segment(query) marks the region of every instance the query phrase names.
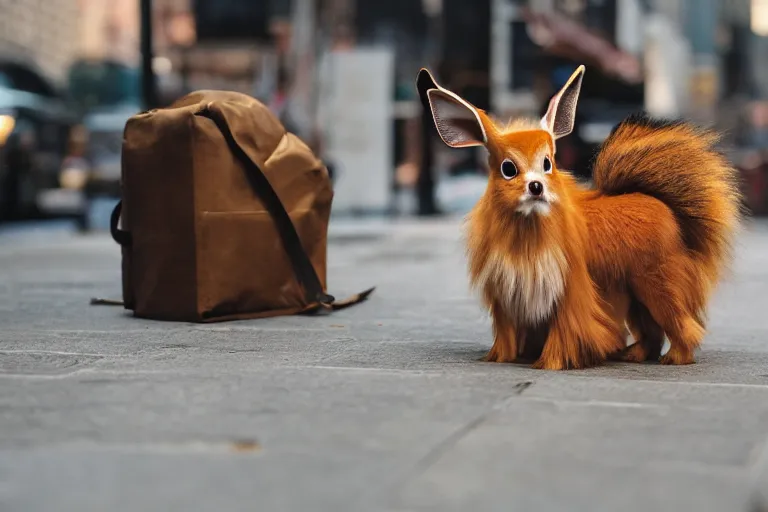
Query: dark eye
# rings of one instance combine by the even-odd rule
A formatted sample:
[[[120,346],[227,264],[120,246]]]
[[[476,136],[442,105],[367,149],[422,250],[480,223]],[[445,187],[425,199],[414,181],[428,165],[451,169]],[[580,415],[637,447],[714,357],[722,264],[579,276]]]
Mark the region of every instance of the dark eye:
[[[543,164],[543,169],[545,173],[550,173],[552,170],[552,164],[550,158],[547,156],[545,156]]]
[[[514,178],[518,173],[517,167],[512,161],[507,159],[502,162],[501,167],[501,174],[506,180],[510,180]]]

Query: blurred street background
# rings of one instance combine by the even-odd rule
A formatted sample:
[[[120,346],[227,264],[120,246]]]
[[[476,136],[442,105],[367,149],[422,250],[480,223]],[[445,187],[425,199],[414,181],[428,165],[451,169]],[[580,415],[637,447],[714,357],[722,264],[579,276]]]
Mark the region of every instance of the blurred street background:
[[[250,511],[625,511],[768,512],[768,327],[764,308],[768,277],[768,0],[0,0],[0,511]],[[723,149],[739,169],[750,217],[737,243],[735,267],[716,294],[697,364],[684,367],[614,363],[578,372],[540,372],[525,366],[481,363],[493,340],[489,320],[468,290],[460,221],[486,188],[485,154],[474,149],[450,150],[439,140],[415,93],[418,68],[430,67],[440,83],[499,117],[542,114],[550,97],[580,63],[587,66],[574,133],[558,142],[558,164],[588,181],[591,156],[616,123],[632,111],[693,120],[724,131]],[[121,298],[120,249],[107,232],[110,213],[120,194],[122,128],[129,117],[200,89],[234,89],[262,100],[325,161],[333,176],[335,193],[328,247],[329,291],[339,298],[377,285],[369,301],[329,316],[297,316],[209,325],[143,321],[118,308],[89,306],[90,297]]]
[[[61,218],[76,230],[102,229],[119,189],[121,135],[126,118],[144,109],[163,106],[191,90],[207,88],[238,90],[263,100],[324,159],[334,174],[336,193],[334,215],[397,216],[464,213],[484,190],[485,161],[481,150],[450,150],[440,143],[418,103],[414,83],[418,68],[428,66],[445,86],[499,116],[542,114],[548,99],[579,63],[588,66],[574,134],[559,143],[559,165],[588,179],[591,156],[614,124],[628,113],[640,110],[667,117],[687,117],[726,131],[725,147],[741,170],[749,206],[756,216],[768,212],[768,8],[765,0],[391,0],[384,2],[344,0],[0,0],[0,223]]]

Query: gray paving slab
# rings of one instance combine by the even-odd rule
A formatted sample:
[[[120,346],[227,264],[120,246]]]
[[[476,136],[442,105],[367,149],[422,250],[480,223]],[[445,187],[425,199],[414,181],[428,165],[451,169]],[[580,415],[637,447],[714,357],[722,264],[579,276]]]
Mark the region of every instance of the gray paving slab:
[[[462,511],[466,510],[579,511],[748,511],[763,499],[768,510],[768,329],[764,301],[768,286],[768,222],[752,223],[740,240],[734,273],[719,290],[710,314],[710,329],[696,365],[681,367],[613,363],[589,370],[560,373],[535,371],[522,365],[494,365],[478,361],[491,344],[489,321],[467,289],[458,221],[333,224],[329,254],[330,291],[340,296],[376,284],[378,289],[368,302],[330,316],[281,318],[210,325],[155,322],[135,319],[118,308],[88,306],[90,296],[119,297],[119,252],[105,236],[76,237],[62,232],[0,235],[0,511],[197,511],[221,509],[235,511]]]

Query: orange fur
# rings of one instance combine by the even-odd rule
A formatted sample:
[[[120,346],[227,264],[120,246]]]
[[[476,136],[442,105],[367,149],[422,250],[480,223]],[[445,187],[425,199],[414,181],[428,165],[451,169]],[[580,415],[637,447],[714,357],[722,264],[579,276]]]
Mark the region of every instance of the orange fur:
[[[481,287],[485,302],[491,308],[495,334],[494,346],[487,357],[488,361],[513,362],[522,350],[521,342],[542,345],[541,340],[526,339],[529,335],[540,331],[541,323],[546,324],[547,336],[534,367],[548,369],[582,368],[602,362],[612,353],[621,349],[622,332],[602,299],[588,271],[589,235],[587,220],[576,197],[569,190],[577,186],[569,175],[552,171],[550,181],[558,199],[549,216],[524,216],[515,212],[524,181],[507,181],[498,173],[491,173],[486,193],[470,214],[467,235],[470,278],[473,285]],[[528,159],[545,147],[551,157],[552,139],[544,130],[527,130],[522,132],[501,133],[490,131],[490,167],[495,170],[510,150]],[[532,321],[516,309],[524,308],[526,296],[503,299],[511,293],[510,287],[545,286],[547,276],[558,271],[563,281],[563,294],[555,298],[551,315]],[[507,266],[518,275],[514,284],[503,278],[504,269],[488,279],[488,269]]]
[[[704,335],[704,320],[707,303],[731,256],[730,247],[740,221],[740,196],[734,168],[714,148],[716,134],[681,122],[663,122],[636,115],[623,121],[605,142],[596,158],[593,175],[595,189],[582,188],[570,174],[555,168],[555,139],[570,132],[568,116],[558,118],[557,108],[574,110],[580,80],[568,96],[562,93],[551,102],[548,123],[517,122],[501,126],[483,111],[470,106],[476,117],[460,114],[454,119],[444,105],[431,105],[443,140],[454,147],[483,144],[489,152],[490,176],[486,191],[467,219],[467,244],[470,282],[478,289],[493,318],[494,342],[486,360],[511,363],[526,354],[537,358],[534,367],[554,370],[589,367],[614,356],[636,362],[659,358],[665,334],[672,346],[660,362],[670,364],[691,364]],[[543,201],[530,201],[526,190],[531,179],[544,183]],[[465,107],[452,93],[441,92],[428,99]],[[500,171],[504,159],[513,161],[519,173],[511,179]],[[627,326],[637,343],[626,349]],[[544,157],[551,159],[551,171],[542,172]],[[419,86],[440,87],[425,80]],[[479,120],[480,128],[470,125]]]
[[[737,172],[715,148],[717,134],[685,123],[656,121],[643,116],[633,116],[619,125],[605,142],[595,161],[593,179],[598,192],[587,197],[583,207],[590,218],[590,235],[596,242],[590,251],[591,271],[602,288],[622,288],[632,299],[627,319],[637,343],[626,352],[626,360],[638,361],[658,358],[665,333],[670,342],[670,350],[660,361],[667,364],[685,364],[694,362],[694,352],[703,339],[706,308],[712,293],[731,258],[731,245],[741,219],[741,199],[737,182]]]

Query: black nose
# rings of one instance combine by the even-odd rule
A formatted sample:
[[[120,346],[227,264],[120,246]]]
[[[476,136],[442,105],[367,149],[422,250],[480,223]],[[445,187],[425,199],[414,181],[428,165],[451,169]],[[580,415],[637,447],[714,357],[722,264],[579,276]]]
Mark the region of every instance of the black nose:
[[[543,186],[541,182],[537,181],[531,181],[528,186],[530,193],[534,196],[539,196],[542,194],[543,190]]]

